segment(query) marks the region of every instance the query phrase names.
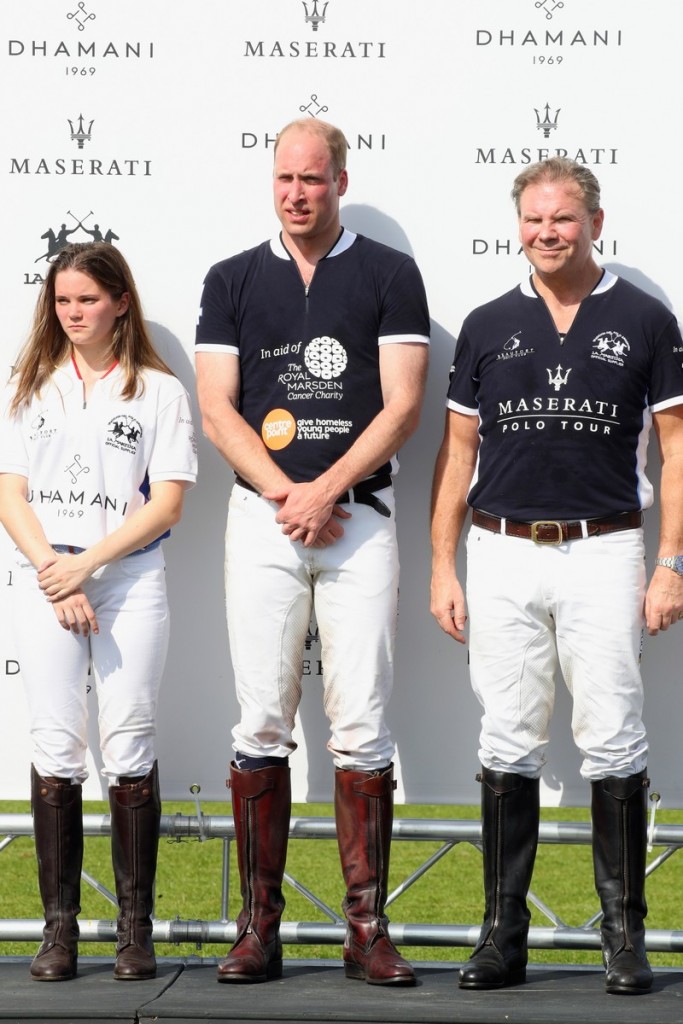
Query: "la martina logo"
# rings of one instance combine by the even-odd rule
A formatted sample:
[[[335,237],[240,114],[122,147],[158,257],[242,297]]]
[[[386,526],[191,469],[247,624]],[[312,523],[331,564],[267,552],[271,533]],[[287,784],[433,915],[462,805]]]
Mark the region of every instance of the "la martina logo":
[[[591,354],[591,358],[617,366],[623,367],[631,346],[625,337],[616,331],[604,331],[593,340],[593,350]]]
[[[111,419],[108,425],[108,436],[104,446],[112,447],[130,454],[135,454],[142,432],[142,427],[138,420],[127,414],[122,414]]]
[[[101,241],[111,243],[119,240],[119,235],[110,227],[104,229],[104,225],[94,220],[94,214],[92,210],[84,214],[76,214],[69,210],[66,215],[68,219],[63,221],[58,229],[49,226],[40,236],[43,251],[33,260],[34,264],[40,263],[44,260],[49,264],[70,242],[87,241]],[[45,279],[40,273],[34,271],[24,273],[23,284],[28,285],[42,285]]]

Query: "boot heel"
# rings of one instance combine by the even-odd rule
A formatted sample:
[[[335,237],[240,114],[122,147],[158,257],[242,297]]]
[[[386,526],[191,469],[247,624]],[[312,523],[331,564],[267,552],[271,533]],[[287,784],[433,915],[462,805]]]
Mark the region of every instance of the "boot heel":
[[[347,962],[344,965],[345,978],[364,981],[366,981],[366,973],[359,965]]]
[[[267,967],[266,974],[267,980],[281,979],[283,972],[283,963],[281,959],[279,960],[275,960],[270,962]]]

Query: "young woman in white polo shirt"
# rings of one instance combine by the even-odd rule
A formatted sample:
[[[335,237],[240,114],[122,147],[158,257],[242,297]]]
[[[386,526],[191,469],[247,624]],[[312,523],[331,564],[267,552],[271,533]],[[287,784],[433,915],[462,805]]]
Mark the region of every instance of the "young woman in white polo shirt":
[[[112,856],[118,901],[116,979],[142,979],[156,974],[151,917],[160,817],[159,785],[154,745],[158,692],[167,649],[169,623],[161,540],[180,519],[185,489],[196,480],[196,449],[188,398],[184,388],[155,351],[146,328],[132,275],[121,253],[107,242],[69,245],[52,262],[37,305],[33,326],[5,393],[0,428],[0,520],[17,547],[18,563],[13,590],[13,630],[28,699],[33,754],[32,801],[40,889],[45,915],[44,940],[32,964],[31,976],[38,981],[65,980],[76,976],[83,841],[81,787],[86,777],[87,715],[86,694],[89,672],[97,690],[102,773],[108,780],[111,811]]]

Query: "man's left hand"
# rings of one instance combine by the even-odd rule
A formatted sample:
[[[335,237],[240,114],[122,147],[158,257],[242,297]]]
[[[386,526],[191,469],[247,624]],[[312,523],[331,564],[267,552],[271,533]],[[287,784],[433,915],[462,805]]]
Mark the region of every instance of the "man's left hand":
[[[645,617],[648,634],[654,637],[660,630],[665,631],[672,625],[683,620],[683,578],[666,567],[658,566],[655,570],[646,595],[645,604]]]

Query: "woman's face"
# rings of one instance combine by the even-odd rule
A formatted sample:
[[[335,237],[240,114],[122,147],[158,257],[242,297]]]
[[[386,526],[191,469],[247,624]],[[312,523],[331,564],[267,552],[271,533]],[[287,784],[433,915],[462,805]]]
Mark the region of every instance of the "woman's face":
[[[111,346],[117,319],[127,311],[129,300],[128,292],[115,300],[95,279],[80,271],[69,269],[57,273],[55,280],[55,306],[56,314],[65,333],[76,349],[90,350],[92,354],[108,350]]]

